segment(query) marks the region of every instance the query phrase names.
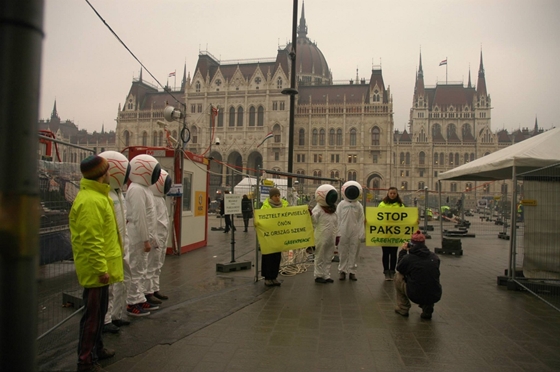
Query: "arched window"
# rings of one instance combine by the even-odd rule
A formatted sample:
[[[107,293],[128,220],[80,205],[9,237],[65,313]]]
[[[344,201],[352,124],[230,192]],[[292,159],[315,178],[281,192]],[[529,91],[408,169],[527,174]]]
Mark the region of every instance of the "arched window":
[[[235,111],[234,107],[230,107],[229,112],[229,119],[228,126],[231,127],[235,126]]]
[[[313,176],[316,177],[322,177],[322,172],[320,170],[316,170],[313,172]],[[322,182],[323,181],[317,180],[313,180],[313,184],[321,184]]]
[[[152,146],[157,146],[158,135],[156,130],[155,132],[154,130],[152,138]]]
[[[147,146],[148,140],[148,134],[145,130],[142,134],[142,146]]]
[[[304,146],[305,144],[305,131],[302,127],[299,131],[298,136],[298,143],[300,146]]]
[[[283,82],[281,77],[280,76],[277,80],[277,89],[282,89]]]
[[[318,144],[318,131],[317,129],[313,129],[312,134],[312,145],[315,146]]]
[[[281,138],[282,132],[281,134],[281,129],[280,125],[276,124],[273,128],[274,138],[274,142],[276,143],[280,143],[282,142]]]
[[[450,166],[453,166],[454,164],[454,155],[453,153],[449,153],[448,161]]]
[[[302,177],[297,177],[298,182],[299,180],[300,185],[303,185],[304,184],[306,179]],[[299,175],[305,175],[305,171],[303,170],[297,170],[296,174],[297,173]]]
[[[475,159],[475,155],[476,154],[472,153],[470,155],[470,161],[474,161]]]
[[[425,154],[424,152],[420,152],[419,155],[419,165],[425,165]]]
[[[324,146],[325,144],[325,131],[324,129],[320,129],[319,134],[319,144],[320,146]]]
[[[218,117],[217,126],[219,127],[223,127],[224,125],[224,110],[223,108],[219,108],[218,111]],[[175,136],[174,138],[176,138]]]
[[[454,124],[449,124],[447,127],[447,137],[448,139],[456,136],[456,128]]]
[[[330,173],[330,178],[339,178],[339,171],[337,170],[332,170]]]
[[[423,181],[420,181],[418,184],[418,190],[424,190],[425,184]]]
[[[130,146],[130,132],[126,130],[125,130],[123,134],[124,136],[124,143],[126,147]]]
[[[356,129],[352,128],[350,131],[350,146],[356,146],[357,142],[357,136]]]
[[[408,190],[408,182],[406,181],[402,181],[401,184],[401,190]]]
[[[422,130],[421,128],[420,134],[419,132],[418,142],[426,142],[426,135],[423,128]]]
[[[410,153],[408,152],[406,153],[406,157],[405,161],[406,165],[410,165]]]
[[[237,126],[243,126],[244,116],[244,110],[242,106],[238,107],[237,118]]]
[[[340,129],[337,129],[336,138],[336,145],[338,146],[342,146],[342,142],[343,134],[342,129],[338,128]]]
[[[469,155],[470,154],[466,153],[464,155],[464,164],[468,163],[469,161]]]
[[[163,131],[159,131],[159,141],[158,145],[161,146],[163,146]],[[193,141],[193,143],[197,143],[195,142]],[[192,131],[191,134],[192,136]]]
[[[196,92],[200,92],[201,89],[201,85],[199,81],[197,81],[195,85],[195,88]]]
[[[405,156],[404,152],[401,152],[399,156],[399,163],[400,165],[404,165],[405,163]]]
[[[439,164],[442,166],[444,166],[445,163],[444,158],[444,154],[442,151],[439,155]]]
[[[193,125],[191,128],[190,132],[191,136],[191,141],[193,144],[197,144],[198,142],[198,132],[197,127]]]
[[[264,110],[263,106],[259,106],[258,108],[257,115],[257,126],[258,126],[262,127],[264,124]]]
[[[329,131],[329,146],[334,146],[335,144],[335,131],[332,127]]]
[[[440,124],[434,124],[432,127],[432,136],[435,137],[441,135],[441,128]]]
[[[255,106],[251,106],[249,110],[249,126],[251,127],[255,126],[255,121],[256,111],[254,107]]]
[[[358,172],[350,170],[352,171],[348,171],[347,178],[348,181],[356,181],[357,177],[357,173]]]
[[[466,123],[462,126],[462,133],[463,139],[466,137],[472,137],[472,132],[470,124]]]
[[[434,160],[433,164],[436,165],[440,164],[439,163],[439,158],[438,153],[434,153]]]
[[[455,161],[454,165],[457,166],[461,165],[460,164],[460,158],[459,153],[455,153]]]
[[[379,146],[380,144],[380,131],[378,127],[377,126],[372,129],[372,140],[371,144],[374,146]]]

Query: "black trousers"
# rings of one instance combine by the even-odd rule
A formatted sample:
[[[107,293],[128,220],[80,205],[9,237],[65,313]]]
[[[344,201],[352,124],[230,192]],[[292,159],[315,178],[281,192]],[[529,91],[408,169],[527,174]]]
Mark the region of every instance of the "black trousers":
[[[230,230],[232,225],[231,222],[231,216],[229,215],[224,215],[225,223],[225,231],[229,231]]]
[[[78,368],[82,369],[91,367],[98,362],[98,353],[103,349],[102,332],[102,328],[104,324],[104,319],[108,308],[109,286],[105,286],[92,288],[84,288],[83,294],[84,310],[80,323],[78,349]]]
[[[398,252],[398,247],[382,247],[382,260],[384,271],[390,270],[395,271],[397,259]]]
[[[262,274],[266,280],[272,280],[277,278],[279,271],[281,261],[281,257],[282,257],[280,252],[262,255],[261,266],[261,270]]]

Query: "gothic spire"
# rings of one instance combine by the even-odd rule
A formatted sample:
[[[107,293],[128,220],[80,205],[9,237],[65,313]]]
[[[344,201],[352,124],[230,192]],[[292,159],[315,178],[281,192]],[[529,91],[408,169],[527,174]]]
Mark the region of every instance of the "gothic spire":
[[[142,68],[140,69],[139,82],[142,82]]]
[[[420,50],[419,63],[419,69],[418,73],[419,77],[423,78],[423,74],[422,61],[421,51]]]
[[[482,51],[481,49],[480,58],[480,63],[478,75],[477,87],[477,91],[479,95],[487,95],[487,92],[485,78],[485,74],[483,64],[483,60]]]
[[[304,6],[304,2],[302,2],[302,11],[300,21],[300,23],[298,27],[298,37],[306,37],[307,35],[307,29],[305,17]]]
[[[53,109],[51,115],[51,119],[54,118],[60,119],[59,118],[59,116],[57,110],[56,104],[56,100],[55,98]]]
[[[186,74],[186,62],[185,60],[183,76],[181,83],[181,92],[183,92],[185,91],[187,75]]]
[[[469,66],[468,80],[468,84],[467,88],[471,88],[472,86],[471,82],[471,78],[470,63]]]
[[[415,99],[417,99],[421,96],[424,96],[425,92],[424,82],[423,77],[422,60],[421,56],[421,52],[420,51],[419,64],[419,70],[418,70],[416,82],[415,87]]]

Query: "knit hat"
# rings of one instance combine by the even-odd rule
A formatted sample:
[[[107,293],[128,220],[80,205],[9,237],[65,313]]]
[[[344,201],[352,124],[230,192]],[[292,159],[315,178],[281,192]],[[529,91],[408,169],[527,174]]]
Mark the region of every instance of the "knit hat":
[[[96,180],[102,176],[106,173],[109,167],[109,163],[105,158],[95,155],[90,155],[81,162],[80,167],[81,172],[84,178],[91,180]]]
[[[277,195],[281,195],[280,190],[277,188],[271,188],[269,191],[269,197],[272,198],[272,197]]]
[[[425,241],[425,236],[420,232],[422,231],[418,230],[412,235],[411,242],[414,244],[423,244]]]

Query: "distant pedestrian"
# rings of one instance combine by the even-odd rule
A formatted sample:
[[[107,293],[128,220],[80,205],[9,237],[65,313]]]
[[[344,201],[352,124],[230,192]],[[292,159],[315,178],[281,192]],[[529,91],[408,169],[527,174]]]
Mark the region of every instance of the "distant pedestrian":
[[[439,280],[440,276],[440,261],[436,254],[430,251],[425,244],[425,236],[418,230],[412,237],[410,244],[406,243],[401,247],[395,280],[395,285],[397,297],[397,306],[394,311],[403,316],[409,316],[410,302],[411,301],[419,305],[422,310],[421,319],[431,319],[434,308],[434,304],[440,300],[442,295],[442,288]]]
[[[69,216],[69,223],[74,261],[79,284],[84,287],[83,296],[84,310],[80,323],[78,349],[78,371],[97,371],[100,367],[97,361],[115,356],[115,351],[104,347],[102,339],[102,329],[108,305],[109,285],[123,280],[122,246],[112,201],[109,196],[110,187],[109,174],[109,165],[106,159],[96,155],[91,155],[83,160],[79,166],[83,177],[80,183],[80,189],[73,203]]]
[[[242,210],[244,225],[244,232],[248,232],[248,228],[249,220],[254,217],[253,216],[253,212],[252,201],[253,200],[249,199],[247,195],[243,195],[242,202]]]
[[[282,284],[277,280],[282,256],[281,252],[274,252],[276,253],[262,254],[261,261],[261,268],[265,281],[265,286],[279,286]],[[271,188],[269,191],[269,197],[263,203],[261,209],[279,208],[283,208],[289,205],[285,199],[281,199],[279,189],[275,188]]]
[[[225,226],[224,233],[228,233],[232,228],[235,232],[235,227],[232,226],[231,215],[227,214],[225,214],[225,194],[229,194],[229,190],[224,190],[224,195],[220,201],[220,214],[225,221]]]
[[[394,277],[395,273],[397,260],[398,246],[382,246],[382,262],[386,281],[392,281]],[[399,195],[396,187],[390,187],[388,191],[386,196],[378,206],[379,208],[396,207],[405,207]]]

